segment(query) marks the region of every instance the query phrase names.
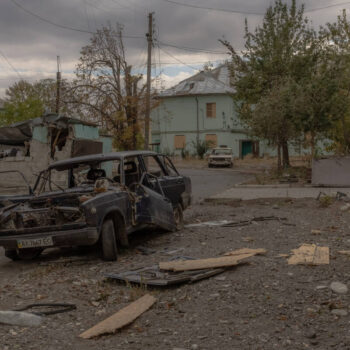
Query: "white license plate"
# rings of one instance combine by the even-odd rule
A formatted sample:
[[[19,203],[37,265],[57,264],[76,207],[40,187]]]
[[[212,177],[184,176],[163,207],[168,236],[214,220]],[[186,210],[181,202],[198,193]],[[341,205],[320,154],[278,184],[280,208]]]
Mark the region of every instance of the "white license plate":
[[[41,238],[33,239],[17,240],[17,245],[19,249],[25,248],[44,247],[53,246],[53,242],[52,237],[45,237]]]

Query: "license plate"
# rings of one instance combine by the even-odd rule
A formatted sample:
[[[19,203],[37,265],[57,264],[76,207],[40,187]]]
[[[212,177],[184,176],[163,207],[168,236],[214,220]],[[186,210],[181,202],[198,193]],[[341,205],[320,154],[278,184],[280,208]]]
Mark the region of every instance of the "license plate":
[[[41,238],[33,239],[17,240],[17,245],[19,249],[26,248],[42,247],[53,246],[53,242],[52,237],[45,237]]]

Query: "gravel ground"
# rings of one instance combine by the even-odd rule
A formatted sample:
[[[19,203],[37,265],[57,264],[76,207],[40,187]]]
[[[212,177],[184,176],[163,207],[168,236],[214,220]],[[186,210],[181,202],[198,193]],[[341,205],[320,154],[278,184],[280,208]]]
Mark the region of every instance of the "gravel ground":
[[[10,263],[17,272],[19,263],[26,267],[6,280],[0,280],[0,310],[14,309],[35,302],[68,302],[77,304],[77,311],[47,317],[42,325],[36,328],[30,328],[2,325],[0,329],[0,349],[85,349],[271,349],[350,349],[349,321],[350,293],[338,294],[330,289],[331,282],[339,282],[350,285],[349,257],[339,254],[339,250],[350,249],[350,212],[340,212],[341,202],[337,202],[326,208],[320,208],[316,200],[283,201],[241,202],[240,207],[205,205],[197,205],[186,211],[185,219],[188,224],[211,220],[243,220],[258,216],[276,216],[288,218],[288,222],[297,226],[287,226],[281,221],[264,221],[241,227],[210,227],[186,228],[176,233],[140,233],[132,237],[130,249],[121,252],[119,261],[115,263],[103,262],[91,252],[79,252],[80,261],[70,262],[57,262],[58,252],[50,252],[34,262]],[[243,264],[214,277],[193,284],[163,289],[148,289],[106,281],[103,277],[103,273],[121,271],[149,265],[171,259],[161,250],[183,248],[181,255],[203,258],[219,256],[230,250],[244,247],[267,249],[267,255],[251,257],[248,264]],[[157,297],[157,303],[132,324],[114,335],[107,335],[89,341],[78,338],[80,333],[148,292]],[[288,254],[303,243],[312,243],[330,247],[330,265],[314,266],[290,266],[280,254]],[[154,254],[142,255],[136,248],[139,244],[155,250]],[[77,252],[72,250],[64,253],[64,260],[76,258]],[[311,235],[311,229],[321,230],[321,234]]]

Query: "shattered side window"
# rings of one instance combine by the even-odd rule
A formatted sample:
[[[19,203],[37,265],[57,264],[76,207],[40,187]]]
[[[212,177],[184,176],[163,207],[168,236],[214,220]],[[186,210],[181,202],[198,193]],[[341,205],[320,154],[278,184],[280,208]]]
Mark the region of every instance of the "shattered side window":
[[[168,157],[163,157],[164,162],[163,163],[166,170],[169,176],[178,176],[178,173],[175,168],[171,161],[170,161]]]
[[[156,157],[154,156],[144,156],[145,163],[147,171],[147,173],[149,173],[157,177],[161,177],[165,175],[165,174]]]

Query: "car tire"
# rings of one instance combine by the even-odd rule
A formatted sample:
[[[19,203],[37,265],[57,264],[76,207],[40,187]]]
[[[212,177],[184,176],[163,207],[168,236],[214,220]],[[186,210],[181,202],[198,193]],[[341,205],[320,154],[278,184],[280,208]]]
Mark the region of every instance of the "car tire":
[[[117,247],[115,229],[113,220],[109,219],[103,223],[101,232],[101,236],[102,254],[104,260],[109,261],[116,261],[117,259]]]
[[[10,259],[14,261],[20,260],[19,256],[18,255],[16,250],[15,249],[11,250],[13,249],[6,249],[5,252],[5,256]]]
[[[182,207],[179,203],[177,206],[173,208],[174,217],[176,229],[176,231],[182,230],[184,226],[183,217],[183,212]]]
[[[208,164],[208,167],[211,168],[213,167],[212,164]]]

